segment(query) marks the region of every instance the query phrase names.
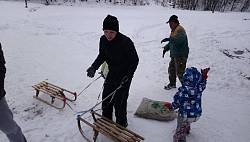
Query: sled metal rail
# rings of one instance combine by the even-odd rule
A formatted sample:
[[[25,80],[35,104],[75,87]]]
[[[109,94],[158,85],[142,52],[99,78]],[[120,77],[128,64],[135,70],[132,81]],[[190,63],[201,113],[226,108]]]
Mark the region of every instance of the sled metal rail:
[[[34,96],[33,97],[38,100],[51,106],[57,109],[63,109],[67,103],[67,101],[75,101],[77,99],[77,95],[76,92],[72,92],[60,87],[53,84],[49,83],[45,81],[43,81],[37,84],[32,86],[36,91],[36,95]],[[44,93],[45,94],[49,95],[51,98],[51,102],[49,102],[45,100],[38,96],[40,92],[40,91]],[[63,102],[63,105],[61,107],[59,106],[54,105],[55,99],[59,100]]]
[[[93,137],[93,141],[96,142],[97,137],[99,133],[99,132],[109,138],[115,142],[139,142],[144,140],[145,139],[141,136],[130,130],[129,130],[122,126],[102,116],[94,111],[91,111],[92,116],[94,121],[92,124],[86,120],[80,117],[82,116],[78,115],[77,120],[79,130],[81,134],[88,142],[92,142],[92,140],[85,135],[83,130],[82,127],[81,122],[85,123],[87,126],[92,127],[94,132]]]

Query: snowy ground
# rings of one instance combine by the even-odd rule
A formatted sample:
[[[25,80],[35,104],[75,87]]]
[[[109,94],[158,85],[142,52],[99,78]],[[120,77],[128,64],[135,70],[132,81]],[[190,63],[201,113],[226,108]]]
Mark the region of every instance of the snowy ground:
[[[97,102],[97,98],[102,86],[103,80],[98,80],[79,97],[76,102],[70,104],[74,111],[67,107],[61,112],[32,98],[35,93],[31,86],[46,79],[50,82],[73,91],[80,92],[92,79],[86,77],[86,70],[93,61],[97,55],[99,38],[102,34],[102,21],[108,13],[117,16],[120,22],[120,31],[130,37],[134,41],[140,60],[132,85],[128,102],[128,118],[129,124],[128,128],[144,136],[147,142],[171,142],[176,125],[176,121],[162,122],[138,118],[133,115],[143,97],[170,102],[176,90],[167,91],[162,88],[168,81],[167,69],[169,60],[169,52],[163,60],[161,39],[168,36],[170,32],[169,26],[165,23],[172,14],[178,15],[181,23],[185,28],[189,37],[190,53],[187,66],[194,66],[200,68],[211,67],[207,86],[203,98],[203,115],[201,119],[192,125],[191,133],[187,139],[193,142],[245,142],[250,141],[250,113],[249,109],[250,101],[250,13],[216,13],[197,11],[186,11],[169,9],[156,6],[147,6],[143,7],[98,5],[65,6],[33,4],[29,4],[29,8],[25,10],[23,2],[16,2],[0,1],[0,38],[7,63],[7,71],[5,88],[7,92],[7,100],[14,114],[15,119],[22,128],[29,142],[77,142],[84,141],[77,128],[75,112],[85,110],[91,107]],[[0,131],[0,142],[6,142],[7,138]],[[100,136],[98,142],[109,142],[107,138]]]

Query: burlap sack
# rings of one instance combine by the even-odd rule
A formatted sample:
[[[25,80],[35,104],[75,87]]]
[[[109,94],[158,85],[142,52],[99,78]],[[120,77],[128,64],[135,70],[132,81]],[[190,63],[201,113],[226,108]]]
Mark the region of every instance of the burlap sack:
[[[137,109],[135,113],[136,116],[144,118],[157,120],[162,121],[169,121],[174,120],[177,116],[174,110],[170,111],[165,105],[166,102],[161,101],[157,101],[146,98],[143,98],[142,102],[141,103]]]

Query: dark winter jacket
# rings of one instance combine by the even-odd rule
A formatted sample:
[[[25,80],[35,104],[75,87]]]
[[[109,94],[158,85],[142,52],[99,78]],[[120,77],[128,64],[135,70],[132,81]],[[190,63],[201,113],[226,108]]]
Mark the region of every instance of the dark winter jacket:
[[[0,44],[0,98],[1,100],[3,96],[4,97],[6,93],[5,94],[4,86],[4,82],[6,70],[5,65],[5,61],[2,49],[1,42]]]
[[[170,49],[170,57],[188,57],[189,52],[188,41],[186,33],[183,27],[179,25],[178,25],[175,30],[171,32],[170,39],[170,40],[168,44],[164,46],[164,50],[169,51]]]
[[[118,32],[116,36],[112,41],[108,41],[104,35],[100,38],[99,47],[99,53],[96,59],[92,65],[92,66],[96,71],[105,60],[108,65],[109,71],[107,77],[105,81],[106,83],[119,84],[121,83],[121,79],[125,76],[127,76],[131,80],[133,76],[138,64],[139,60],[136,50],[133,43],[131,39],[124,35]]]

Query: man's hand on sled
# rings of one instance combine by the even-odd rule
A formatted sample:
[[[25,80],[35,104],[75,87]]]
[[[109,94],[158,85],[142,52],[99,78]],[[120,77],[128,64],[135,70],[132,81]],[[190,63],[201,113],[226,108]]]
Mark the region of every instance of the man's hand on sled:
[[[201,72],[203,79],[207,80],[208,76],[208,71],[209,73],[210,68],[204,68],[206,69],[201,69]]]

